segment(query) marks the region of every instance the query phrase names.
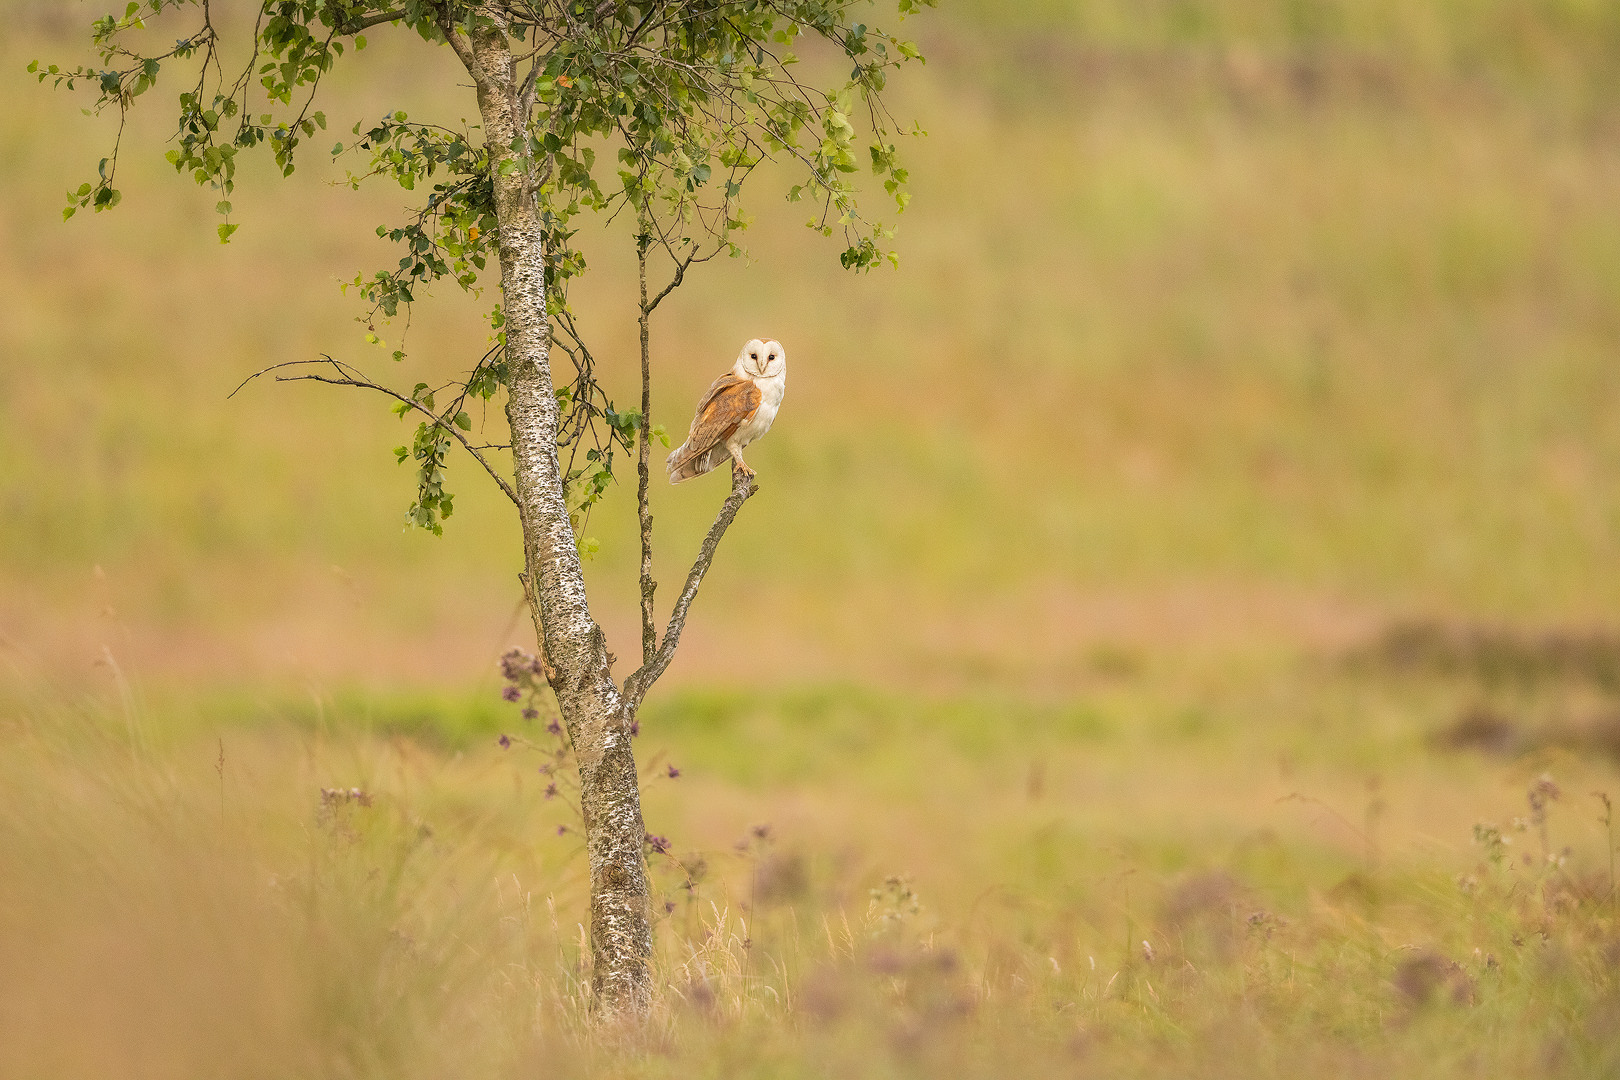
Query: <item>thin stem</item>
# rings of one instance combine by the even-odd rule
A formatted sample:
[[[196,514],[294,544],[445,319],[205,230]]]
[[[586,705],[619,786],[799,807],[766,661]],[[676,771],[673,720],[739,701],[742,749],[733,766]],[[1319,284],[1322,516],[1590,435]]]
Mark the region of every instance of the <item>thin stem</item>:
[[[641,384],[640,440],[638,462],[638,511],[641,548],[640,583],[643,656],[643,666],[652,664],[657,651],[657,634],[654,611],[654,596],[657,585],[652,573],[652,518],[649,501],[650,471],[650,317],[652,308],[648,305],[647,286],[647,253],[651,238],[644,228],[637,238],[639,293],[639,321]]]
[[[249,376],[227,397],[232,396],[253,379],[280,368],[310,364],[330,364],[341,376],[336,378],[313,374],[274,377],[276,382],[303,381],[315,381],[325,384],[370,389],[391,397],[427,417],[429,421],[455,438],[482,467],[514,504],[521,508],[521,504],[510,484],[498,474],[491,464],[455,426],[450,418],[441,417],[422,404],[389,388],[356,376],[357,372],[329,356],[324,356],[322,360],[293,361],[272,365]]]

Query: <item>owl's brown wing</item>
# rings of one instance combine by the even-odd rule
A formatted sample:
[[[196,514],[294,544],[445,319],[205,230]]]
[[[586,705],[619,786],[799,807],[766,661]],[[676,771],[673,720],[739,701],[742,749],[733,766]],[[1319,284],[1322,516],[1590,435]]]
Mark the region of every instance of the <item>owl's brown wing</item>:
[[[708,471],[725,456],[709,453],[724,444],[743,422],[751,418],[761,403],[761,392],[752,380],[727,373],[715,381],[699,402],[687,440],[670,455],[666,467],[674,483]]]

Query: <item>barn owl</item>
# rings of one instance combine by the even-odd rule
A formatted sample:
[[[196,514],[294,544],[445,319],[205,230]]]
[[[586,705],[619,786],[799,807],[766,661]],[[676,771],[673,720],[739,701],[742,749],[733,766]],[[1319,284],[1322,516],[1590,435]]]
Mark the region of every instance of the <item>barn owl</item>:
[[[666,467],[672,485],[710,471],[729,456],[738,470],[751,479],[755,474],[742,458],[742,449],[768,432],[785,394],[786,352],[778,341],[753,339],[744,345],[732,370],[715,381],[698,404],[687,440],[670,454]]]

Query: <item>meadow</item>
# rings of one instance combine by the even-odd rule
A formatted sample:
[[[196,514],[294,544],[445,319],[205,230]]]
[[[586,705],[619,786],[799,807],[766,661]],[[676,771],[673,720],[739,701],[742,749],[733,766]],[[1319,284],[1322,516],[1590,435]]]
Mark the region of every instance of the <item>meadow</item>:
[[[763,487],[727,537],[675,665],[643,711],[639,748],[657,893],[658,1004],[646,1031],[593,1030],[584,993],[584,862],[557,738],[501,700],[497,658],[524,638],[515,532],[499,497],[453,460],[457,508],[442,539],[401,529],[411,481],[390,452],[406,433],[381,402],[305,386],[235,386],[254,369],[327,351],[407,384],[465,370],[485,347],[490,298],[441,294],[380,334],[406,361],[368,344],[337,284],[385,257],[371,230],[400,212],[388,191],[349,192],[313,157],[293,178],[245,177],[233,243],[214,243],[212,203],[161,161],[162,108],[135,117],[118,210],[61,223],[61,193],[91,173],[112,132],[25,75],[28,60],[79,55],[93,5],[5,0],[0,56],[0,552],[0,1074],[8,1076],[1620,1076],[1620,913],[1611,804],[1620,797],[1620,64],[1620,15],[1601,2],[1480,0],[962,0],[908,22],[930,62],[896,82],[896,112],[928,130],[908,148],[916,195],[897,236],[901,267],[854,279],[790,209],[759,198],[748,260],[704,268],[655,321],[656,419],[674,429],[738,342],[763,330],[787,343],[793,382],[778,427],[750,453]],[[588,239],[593,268],[576,300],[615,395],[634,393],[633,250],[615,230]],[[380,36],[335,87],[344,111],[467,115],[412,53]],[[594,519],[593,609],[622,653],[636,637],[630,492],[615,490]],[[681,574],[721,494],[698,483],[654,490],[661,578]]]

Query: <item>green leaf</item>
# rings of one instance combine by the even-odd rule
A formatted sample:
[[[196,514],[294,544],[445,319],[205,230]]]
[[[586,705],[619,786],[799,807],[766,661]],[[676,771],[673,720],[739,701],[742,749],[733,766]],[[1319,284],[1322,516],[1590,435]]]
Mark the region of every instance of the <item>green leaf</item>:
[[[235,224],[223,223],[218,226],[217,231],[220,243],[225,244],[229,242],[230,238],[239,227]]]
[[[468,414],[464,411],[458,413],[454,419],[455,425],[465,431],[471,431],[472,426]]]

